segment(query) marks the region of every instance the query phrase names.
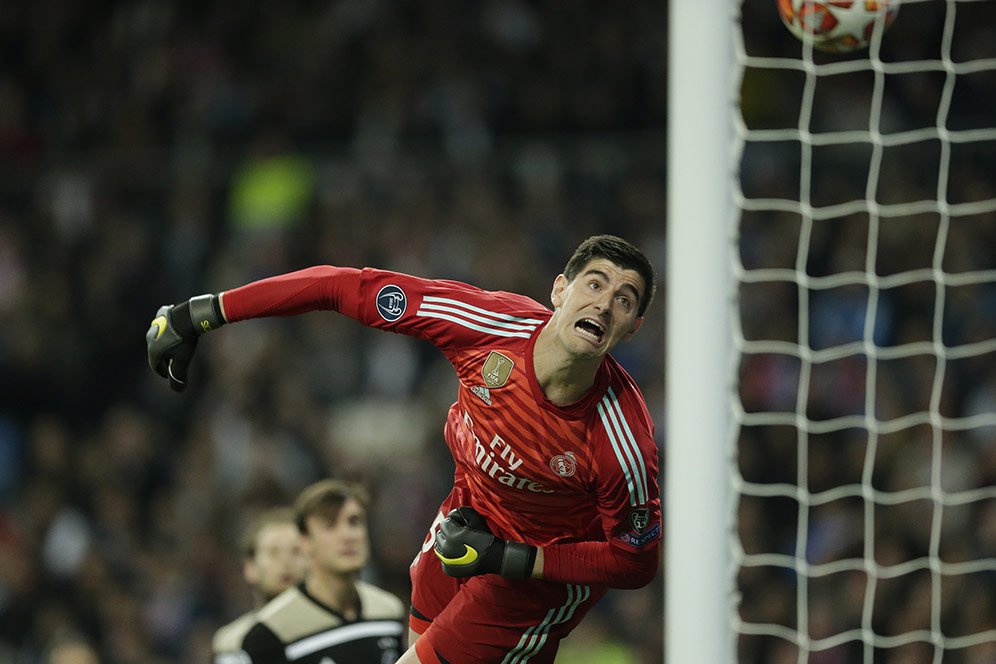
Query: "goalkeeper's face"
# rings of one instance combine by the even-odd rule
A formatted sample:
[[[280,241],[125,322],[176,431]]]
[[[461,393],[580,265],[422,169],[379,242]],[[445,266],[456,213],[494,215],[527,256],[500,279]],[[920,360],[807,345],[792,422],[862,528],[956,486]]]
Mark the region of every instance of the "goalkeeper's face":
[[[603,257],[591,260],[570,282],[563,273],[556,278],[551,296],[555,311],[552,322],[558,339],[571,356],[579,358],[601,358],[622,341],[630,338],[642,324],[644,319],[637,314],[640,301],[646,287],[640,274],[634,270],[622,268]]]
[[[366,564],[369,557],[369,543],[366,512],[363,506],[354,498],[347,498],[335,516],[320,513],[309,515],[306,520],[307,532],[304,536],[304,543],[313,565],[326,573],[334,575],[358,573]]]

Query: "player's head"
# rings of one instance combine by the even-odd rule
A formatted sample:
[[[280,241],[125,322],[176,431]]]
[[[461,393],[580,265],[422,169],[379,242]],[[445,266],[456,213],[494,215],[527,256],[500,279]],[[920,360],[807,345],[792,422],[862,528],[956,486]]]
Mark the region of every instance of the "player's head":
[[[369,500],[366,490],[358,484],[332,479],[326,479],[309,486],[299,495],[294,506],[296,523],[315,571],[335,575],[355,575],[367,564],[370,549],[367,525],[367,507]]]
[[[260,600],[265,603],[304,578],[309,564],[301,543],[301,537],[296,526],[294,512],[289,508],[277,508],[261,513],[251,522],[244,535],[241,547],[244,560],[243,573],[247,582],[258,595]]]
[[[563,272],[568,281],[573,281],[593,259],[604,259],[621,268],[635,272],[639,275],[644,285],[639,298],[636,312],[638,317],[643,317],[654,296],[656,289],[655,276],[653,268],[646,256],[630,242],[613,235],[595,235],[582,242],[568,261]]]
[[[551,322],[558,339],[572,356],[583,359],[596,359],[605,355],[620,342],[631,337],[643,323],[643,316],[653,297],[655,288],[653,269],[644,255],[630,243],[618,237],[607,235],[589,237],[580,245],[569,260],[563,273],[555,279],[551,299],[555,309],[555,317]]]

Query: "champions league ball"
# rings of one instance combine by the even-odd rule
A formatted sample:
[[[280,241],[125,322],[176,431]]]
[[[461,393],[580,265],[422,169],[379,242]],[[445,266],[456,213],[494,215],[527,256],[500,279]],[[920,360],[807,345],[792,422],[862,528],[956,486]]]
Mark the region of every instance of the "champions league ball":
[[[844,53],[868,47],[878,22],[883,21],[883,31],[894,21],[899,10],[899,0],[776,0],[781,19],[795,36],[821,50],[838,53]]]

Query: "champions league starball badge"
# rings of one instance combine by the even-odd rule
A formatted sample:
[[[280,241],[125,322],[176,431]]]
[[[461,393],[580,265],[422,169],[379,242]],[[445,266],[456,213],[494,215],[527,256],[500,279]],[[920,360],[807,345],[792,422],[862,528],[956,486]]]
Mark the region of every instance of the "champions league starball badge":
[[[407,299],[403,290],[396,285],[390,284],[381,288],[376,297],[376,304],[378,312],[383,319],[389,322],[393,322],[397,320],[404,314],[407,307]]]

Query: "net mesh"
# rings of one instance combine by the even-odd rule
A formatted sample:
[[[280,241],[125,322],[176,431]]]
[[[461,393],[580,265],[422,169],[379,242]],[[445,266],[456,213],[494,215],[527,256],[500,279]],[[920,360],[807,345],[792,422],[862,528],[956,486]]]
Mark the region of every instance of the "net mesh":
[[[996,663],[996,1],[905,1],[890,30],[875,29],[869,49],[851,55],[826,55],[797,40],[781,24],[773,1],[742,4],[737,55],[742,77],[737,118],[739,143],[737,289],[734,331],[740,378],[735,396],[737,527],[733,548],[738,594],[734,621],[740,662]]]

